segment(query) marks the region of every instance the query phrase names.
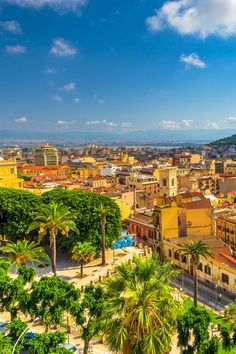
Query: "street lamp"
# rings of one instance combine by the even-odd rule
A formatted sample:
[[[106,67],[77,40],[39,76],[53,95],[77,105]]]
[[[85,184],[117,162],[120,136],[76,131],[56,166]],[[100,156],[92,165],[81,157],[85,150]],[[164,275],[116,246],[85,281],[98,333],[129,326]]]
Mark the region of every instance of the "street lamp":
[[[113,258],[113,265],[115,262],[115,242],[114,240],[112,244]]]
[[[20,340],[27,331],[29,328],[29,327],[28,325],[20,335],[14,345],[12,352],[12,354],[14,354],[18,343],[19,343]],[[39,317],[36,317],[34,321],[33,320],[32,324],[39,320]]]
[[[221,298],[222,296],[220,292],[218,296],[219,310],[220,308]]]

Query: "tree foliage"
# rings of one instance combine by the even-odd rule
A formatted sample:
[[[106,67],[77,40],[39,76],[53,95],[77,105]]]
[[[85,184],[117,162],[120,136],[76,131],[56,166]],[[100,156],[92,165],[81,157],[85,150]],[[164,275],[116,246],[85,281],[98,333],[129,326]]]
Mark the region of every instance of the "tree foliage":
[[[90,243],[92,242],[87,242],[81,243],[83,242],[77,242],[74,246],[72,250],[72,259],[76,261],[80,262],[81,266],[81,277],[83,277],[83,265],[93,260],[97,252],[96,253],[96,248]]]
[[[56,189],[45,193],[41,196],[42,200],[46,204],[53,201],[62,203],[69,208],[75,217],[75,222],[79,230],[79,234],[72,233],[68,239],[59,238],[62,244],[68,248],[72,249],[73,245],[78,241],[82,242],[87,241],[91,242],[97,249],[101,249],[102,244],[101,229],[101,225],[97,210],[101,204],[105,207],[109,207],[111,211],[110,215],[107,217],[106,228],[106,240],[108,247],[115,240],[118,238],[121,226],[120,219],[120,211],[118,205],[108,197],[104,195],[96,194],[91,192],[77,191],[71,191]]]
[[[13,345],[10,338],[8,337],[4,337],[0,332],[0,353],[3,354],[12,354]]]
[[[9,277],[10,262],[8,266],[7,261],[1,261],[0,264],[0,311],[6,311],[10,312],[11,318],[12,319],[16,318],[18,312],[21,311],[25,312],[28,306],[27,300],[29,297],[29,292],[27,288],[27,283],[31,282],[35,274],[35,269],[25,266],[18,269],[18,273],[16,278]]]
[[[66,339],[65,334],[59,331],[55,331],[57,332],[51,333],[36,334],[34,338],[29,341],[29,354],[70,354],[72,353],[68,350],[63,348],[60,348],[61,345],[65,343]]]
[[[111,212],[106,221],[106,243],[109,247],[112,242],[118,238],[121,226],[120,217],[120,211],[118,205],[107,196],[90,192],[78,191],[70,191],[57,189],[47,192],[40,196],[35,195],[30,192],[5,188],[0,188],[0,235],[6,235],[11,241],[21,240],[25,237],[28,227],[34,219],[35,211],[43,204],[48,204],[53,201],[57,203],[63,203],[75,216],[75,221],[76,225],[79,230],[79,234],[72,232],[68,238],[58,236],[58,242],[64,247],[71,250],[76,242],[81,241],[90,241],[99,251],[102,245],[101,226],[97,211],[100,205],[109,208]],[[37,233],[33,231],[28,236],[37,240]]]
[[[48,331],[49,327],[53,325],[56,326],[60,325],[63,321],[67,313],[70,313],[77,318],[78,323],[81,312],[81,306],[79,302],[80,296],[80,292],[74,285],[69,283],[58,277],[42,277],[39,281],[35,281],[32,285],[31,302],[31,307],[35,315],[38,316],[43,323],[45,327],[46,331]]]
[[[191,263],[193,267],[194,285],[194,306],[198,306],[198,273],[197,268],[199,264],[200,258],[201,257],[207,259],[207,257],[211,257],[213,256],[211,251],[208,246],[204,244],[201,240],[200,240],[196,242],[192,242],[185,244],[185,245],[181,250],[180,248],[181,256],[189,258],[190,262]]]
[[[98,335],[102,328],[102,324],[100,320],[99,320],[104,310],[105,306],[105,296],[103,289],[99,286],[94,286],[86,286],[83,296],[82,301],[83,318],[84,320],[81,325],[82,331],[82,338],[84,341],[84,354],[88,354],[89,344],[93,337]]]
[[[33,263],[31,264],[38,263],[44,265],[45,265],[45,260],[48,260],[49,258],[44,249],[34,242],[30,242],[27,240],[17,240],[16,243],[10,241],[5,245],[1,247],[0,246],[0,251],[4,254],[6,254],[9,259],[10,260],[14,263],[15,263],[18,268],[23,265],[24,265],[28,262]]]
[[[230,349],[232,344],[231,342],[230,329],[228,327],[224,326],[223,325],[221,329],[222,345],[225,350],[229,350]]]
[[[193,353],[204,354],[208,352],[209,346],[209,333],[208,328],[211,320],[211,316],[208,310],[204,308],[200,307],[192,307],[182,315],[178,316],[177,322],[178,336],[178,345],[182,353]],[[191,334],[194,340],[192,345],[190,344]]]
[[[137,256],[132,264],[124,263],[115,267],[115,273],[112,278],[107,281],[106,286],[106,306],[103,314],[105,339],[108,346],[112,351],[121,351],[125,353],[156,354],[167,353],[171,348],[171,343],[176,324],[176,317],[179,305],[178,301],[174,298],[170,284],[170,280],[175,274],[170,264],[161,264],[158,257],[154,256],[147,259]]]
[[[52,263],[52,270],[55,276],[57,271],[56,262],[56,252],[57,254],[56,244],[57,238],[59,234],[63,236],[67,236],[70,231],[74,231],[77,235],[78,231],[74,221],[75,216],[66,206],[61,203],[57,203],[53,201],[48,204],[41,206],[35,213],[34,221],[29,225],[28,232],[38,229],[39,238],[40,240],[49,233],[50,245],[52,251],[52,255],[51,259]]]
[[[5,235],[13,241],[24,238],[28,225],[32,222],[33,218],[34,211],[41,201],[39,197],[30,192],[7,188],[0,188],[0,234]]]

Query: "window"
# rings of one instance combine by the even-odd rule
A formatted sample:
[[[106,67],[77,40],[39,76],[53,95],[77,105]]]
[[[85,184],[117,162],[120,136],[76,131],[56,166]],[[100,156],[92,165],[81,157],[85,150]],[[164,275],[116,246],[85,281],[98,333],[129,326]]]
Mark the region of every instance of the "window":
[[[204,270],[206,274],[211,275],[211,269],[209,265],[205,265]]]
[[[203,270],[203,266],[202,263],[199,263],[198,267],[196,268],[201,271]]]
[[[172,252],[170,248],[168,252],[169,257],[172,257]]]
[[[11,174],[14,174],[15,171],[14,168],[11,168]]]
[[[182,259],[182,263],[186,263],[185,264],[187,263],[187,257],[185,255]]]
[[[166,178],[163,178],[162,183],[165,188],[167,186],[167,182]]]
[[[180,256],[179,257],[179,252],[177,250],[174,254],[174,258],[177,260],[179,260]]]
[[[228,284],[229,284],[229,276],[223,273],[222,274],[222,282]]]
[[[174,187],[175,185],[175,179],[173,177],[171,181],[171,186]]]

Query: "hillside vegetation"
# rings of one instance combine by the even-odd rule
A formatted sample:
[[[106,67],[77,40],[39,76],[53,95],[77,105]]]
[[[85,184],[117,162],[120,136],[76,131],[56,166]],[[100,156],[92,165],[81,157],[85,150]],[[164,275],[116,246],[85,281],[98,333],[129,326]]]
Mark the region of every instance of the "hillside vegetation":
[[[232,136],[224,138],[211,142],[209,145],[214,146],[236,146],[236,134],[233,134]]]

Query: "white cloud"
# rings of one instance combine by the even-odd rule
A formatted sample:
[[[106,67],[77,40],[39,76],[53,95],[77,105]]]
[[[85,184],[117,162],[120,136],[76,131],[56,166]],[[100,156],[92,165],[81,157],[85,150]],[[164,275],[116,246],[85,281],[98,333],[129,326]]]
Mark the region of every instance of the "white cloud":
[[[54,55],[60,57],[74,57],[78,52],[77,48],[74,46],[68,41],[62,38],[55,38],[53,41],[52,46],[50,52],[51,55]]]
[[[171,120],[162,120],[159,124],[158,126],[164,129],[174,129],[189,128],[193,124],[193,120],[189,120],[185,119],[179,122]]]
[[[178,129],[179,127],[179,123],[174,121],[168,120],[162,120],[159,125],[164,129]]]
[[[57,102],[61,102],[62,100],[61,96],[57,95],[53,95],[55,96],[52,96],[52,99]]]
[[[76,83],[74,82],[70,82],[72,83],[65,84],[62,88],[62,90],[66,91],[70,91],[75,89],[76,87]]]
[[[193,120],[182,120],[182,126],[186,127],[190,127],[193,123]]]
[[[105,120],[90,120],[92,121],[88,121],[84,124],[89,125],[101,125],[109,127],[114,127],[118,125],[117,123]]]
[[[196,67],[202,69],[206,68],[206,63],[200,59],[198,55],[195,53],[193,53],[189,55],[181,55],[180,60],[182,62],[188,65]]]
[[[74,102],[77,103],[78,103],[82,100],[78,97],[76,97],[75,99],[74,97]]]
[[[122,124],[122,128],[132,128],[133,124],[130,122],[123,122]]]
[[[205,129],[210,129],[217,130],[221,127],[219,127],[219,123],[215,121],[207,120],[206,119]]]
[[[28,122],[27,118],[25,117],[20,117],[16,119],[15,118],[15,122],[19,124],[24,124]]]
[[[27,52],[27,48],[25,46],[19,45],[8,45],[6,46],[5,47],[5,51],[10,54],[25,54]]]
[[[45,72],[45,73],[50,75],[51,74],[55,74],[56,73],[56,69],[53,67],[47,67],[44,72]]]
[[[236,123],[236,113],[235,115],[227,117],[225,120],[225,121],[229,123],[234,124]]]
[[[4,31],[14,34],[21,34],[22,32],[21,26],[20,25],[17,21],[13,20],[9,21],[6,21],[0,22],[0,29],[1,27]]]
[[[101,124],[101,121],[97,120],[90,120],[92,121],[88,121],[84,124],[89,125],[97,125]]]
[[[23,8],[31,8],[37,10],[39,10],[44,7],[48,7],[51,8],[56,11],[63,14],[72,11],[78,13],[81,8],[87,5],[88,1],[89,0],[2,0],[3,3],[7,3],[9,4],[16,5]]]
[[[226,37],[236,34],[236,0],[169,0],[171,1],[166,1],[160,9],[156,10],[154,15],[147,18],[145,23],[150,31],[159,31],[165,28],[171,28],[173,29],[182,35],[196,35],[201,38],[205,38],[211,35]]]
[[[104,104],[105,102],[106,101],[102,98],[101,98],[96,94],[94,94],[93,97],[96,102],[100,104]]]
[[[71,125],[76,124],[77,121],[75,120],[69,121],[63,120],[59,120],[55,123],[59,126],[62,126],[67,127]]]

